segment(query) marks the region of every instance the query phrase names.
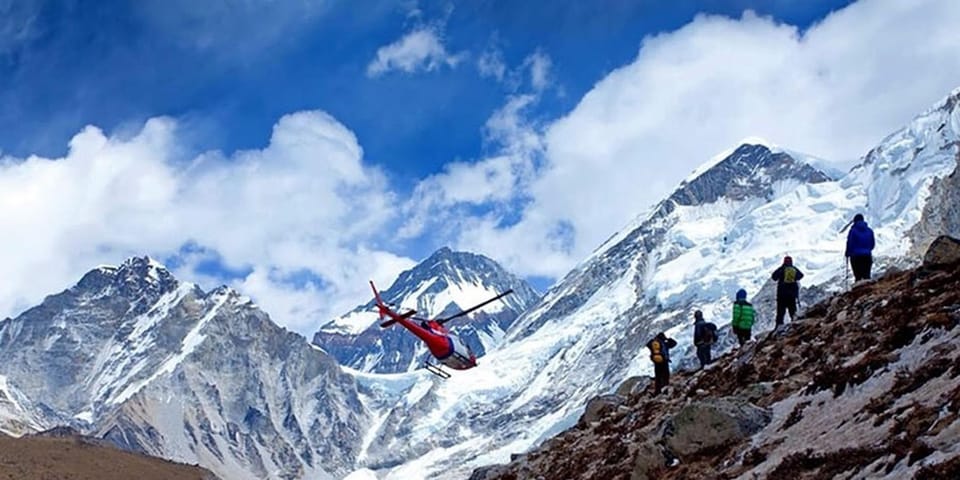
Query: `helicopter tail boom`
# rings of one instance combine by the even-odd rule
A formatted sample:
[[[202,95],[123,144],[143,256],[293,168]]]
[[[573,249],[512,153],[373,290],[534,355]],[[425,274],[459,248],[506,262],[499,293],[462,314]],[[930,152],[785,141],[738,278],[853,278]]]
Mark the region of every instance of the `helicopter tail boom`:
[[[416,310],[411,310],[402,314],[399,314],[392,310],[390,308],[382,299],[373,282],[370,280],[370,285],[373,291],[375,297],[375,301],[381,323],[380,325],[383,329],[391,326],[399,321],[408,319],[416,313]],[[383,321],[385,317],[389,317],[389,320]]]

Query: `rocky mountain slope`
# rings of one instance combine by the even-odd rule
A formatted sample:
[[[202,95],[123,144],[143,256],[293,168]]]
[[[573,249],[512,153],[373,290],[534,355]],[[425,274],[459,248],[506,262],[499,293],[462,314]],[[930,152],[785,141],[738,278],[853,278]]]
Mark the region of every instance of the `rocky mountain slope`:
[[[804,318],[722,357],[705,370],[678,373],[666,393],[655,396],[647,378],[631,378],[616,393],[593,399],[576,426],[508,464],[477,470],[471,480],[538,478],[629,479],[739,478],[960,479],[960,241],[943,238],[935,242],[922,268],[891,273],[810,307]]]
[[[117,449],[100,441],[69,432],[53,434],[32,435],[20,438],[12,438],[0,434],[0,478],[15,479],[122,480],[128,480],[133,477],[142,480],[167,480],[171,479],[194,480],[217,480],[213,474],[199,467],[180,464]]]
[[[470,346],[479,358],[499,344],[516,318],[541,297],[526,281],[511,274],[487,257],[466,252],[456,252],[444,247],[411,269],[402,273],[394,283],[381,293],[385,301],[395,304],[399,310],[415,309],[421,317],[436,318],[457,313],[512,289],[514,293],[471,314],[466,317],[450,324],[451,330]],[[364,372],[391,373],[411,371],[421,368],[429,354],[421,341],[400,328],[384,330],[380,327],[372,298],[368,303],[358,306],[352,311],[323,325],[313,338],[313,343],[332,355],[342,364]]]

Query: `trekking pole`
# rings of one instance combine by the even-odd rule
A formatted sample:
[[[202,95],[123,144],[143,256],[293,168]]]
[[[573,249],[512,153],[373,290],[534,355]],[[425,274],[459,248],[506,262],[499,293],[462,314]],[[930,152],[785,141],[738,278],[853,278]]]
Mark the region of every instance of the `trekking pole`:
[[[844,255],[843,259],[844,281],[844,289],[849,289],[849,269],[847,264],[848,262],[846,255]]]
[[[844,252],[843,268],[844,270],[844,289],[849,289],[849,279],[848,262],[848,258]],[[851,219],[839,232],[841,234],[845,233],[853,224],[855,222]]]

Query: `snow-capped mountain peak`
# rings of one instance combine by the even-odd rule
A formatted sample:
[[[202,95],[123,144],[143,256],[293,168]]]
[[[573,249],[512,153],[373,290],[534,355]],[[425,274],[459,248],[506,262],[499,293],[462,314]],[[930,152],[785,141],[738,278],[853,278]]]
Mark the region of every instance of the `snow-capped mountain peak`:
[[[743,200],[749,197],[762,197],[770,199],[774,193],[773,188],[777,182],[792,181],[815,184],[831,180],[827,174],[796,158],[782,149],[772,149],[766,145],[743,143],[715,164],[708,163],[706,169],[699,169],[691,177],[684,181],[668,199],[668,203],[679,205],[699,205],[712,203],[721,198],[733,200]]]
[[[480,355],[498,343],[513,320],[540,296],[524,281],[509,273],[488,257],[467,252],[458,252],[445,247],[438,250],[413,268],[402,273],[390,287],[380,292],[384,300],[395,305],[398,310],[416,310],[421,317],[436,318],[453,314],[489,299],[511,288],[515,292],[451,325],[452,330],[460,335]],[[342,364],[362,371],[388,373],[418,369],[428,353],[417,339],[400,329],[383,330],[379,326],[372,299],[348,313],[323,325],[314,337],[314,343],[337,358]]]
[[[160,263],[148,257],[133,257],[126,260],[119,266],[101,266],[85,274],[72,290],[81,292],[89,298],[104,296],[116,296],[121,297],[133,303],[131,308],[138,313],[143,313],[144,309],[155,303],[158,298],[175,290],[180,286],[180,282]]]

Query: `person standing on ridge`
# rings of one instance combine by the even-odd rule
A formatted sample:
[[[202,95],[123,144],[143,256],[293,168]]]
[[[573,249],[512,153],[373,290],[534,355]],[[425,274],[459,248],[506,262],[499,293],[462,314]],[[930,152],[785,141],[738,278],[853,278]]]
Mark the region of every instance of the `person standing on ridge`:
[[[870,279],[871,275],[872,261],[872,251],[875,245],[874,231],[866,224],[863,215],[858,213],[854,217],[852,225],[848,233],[846,245],[845,255],[849,260],[850,266],[854,275],[854,281],[865,280]]]
[[[736,294],[736,299],[733,306],[733,312],[731,324],[733,330],[736,335],[741,347],[751,338],[751,332],[755,317],[755,311],[751,303],[746,300],[747,292],[743,289],[739,289]]]
[[[655,394],[658,395],[665,386],[669,385],[669,349],[674,348],[677,344],[675,340],[666,336],[665,332],[660,332],[654,339],[647,343],[647,347],[651,352],[650,356],[651,360],[654,364],[655,382]]]
[[[717,341],[717,328],[715,324],[709,322],[705,322],[702,311],[698,310],[694,313],[695,322],[694,325],[694,342],[698,359],[700,363],[701,369],[712,362],[711,353],[712,345]]]
[[[782,265],[774,271],[771,277],[773,280],[778,282],[777,289],[776,327],[780,327],[783,323],[785,313],[789,310],[791,321],[796,321],[797,300],[799,295],[799,281],[803,278],[803,274],[798,268],[794,266],[791,256],[785,256]]]

